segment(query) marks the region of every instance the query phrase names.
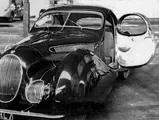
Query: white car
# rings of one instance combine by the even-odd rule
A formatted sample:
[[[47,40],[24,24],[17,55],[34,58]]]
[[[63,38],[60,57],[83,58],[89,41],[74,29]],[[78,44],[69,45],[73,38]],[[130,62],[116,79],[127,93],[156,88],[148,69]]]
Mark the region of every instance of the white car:
[[[3,7],[5,6],[1,7],[0,5],[0,19],[3,19],[7,21],[8,22],[12,22],[13,20],[13,18],[16,18],[14,17],[19,18],[21,19],[19,20],[23,20],[23,16],[22,9],[23,11],[22,7],[18,6],[19,5],[16,6],[13,4],[12,4],[7,7]]]

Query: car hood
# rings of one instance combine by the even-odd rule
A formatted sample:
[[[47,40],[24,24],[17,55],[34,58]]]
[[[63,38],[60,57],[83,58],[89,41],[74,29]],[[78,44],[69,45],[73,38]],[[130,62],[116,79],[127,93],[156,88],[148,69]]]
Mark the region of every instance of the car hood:
[[[51,45],[55,46],[58,45],[69,44],[86,43],[94,43],[100,40],[100,38],[98,34],[94,32],[86,30],[78,31],[74,30],[74,31],[72,30],[70,31],[59,32],[53,33],[54,32],[44,31],[36,32],[31,34],[27,37],[17,43],[16,45],[35,45],[35,44],[37,45],[41,43],[51,42]]]

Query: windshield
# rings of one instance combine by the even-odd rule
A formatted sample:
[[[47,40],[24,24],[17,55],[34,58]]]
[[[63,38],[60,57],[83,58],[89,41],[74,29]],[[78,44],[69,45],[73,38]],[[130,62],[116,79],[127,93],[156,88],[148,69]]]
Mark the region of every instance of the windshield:
[[[101,28],[103,24],[104,18],[102,14],[98,12],[92,11],[50,11],[43,13],[43,14],[36,22],[34,27],[36,28],[49,27],[61,27],[61,29],[65,28],[66,27],[73,27],[93,29],[101,29]]]

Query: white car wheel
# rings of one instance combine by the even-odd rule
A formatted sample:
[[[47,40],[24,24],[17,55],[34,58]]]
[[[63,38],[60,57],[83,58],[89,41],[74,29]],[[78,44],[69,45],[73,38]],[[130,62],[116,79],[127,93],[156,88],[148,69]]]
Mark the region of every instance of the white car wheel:
[[[129,77],[130,73],[130,69],[127,70],[123,72],[123,76],[125,79]]]
[[[121,80],[125,80],[126,79],[130,76],[131,70],[129,69],[122,71],[118,73],[118,75],[117,79]]]

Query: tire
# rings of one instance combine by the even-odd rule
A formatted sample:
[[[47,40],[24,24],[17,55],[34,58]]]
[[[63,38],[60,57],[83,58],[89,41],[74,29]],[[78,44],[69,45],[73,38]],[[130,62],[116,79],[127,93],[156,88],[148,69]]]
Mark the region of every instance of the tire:
[[[9,19],[8,17],[8,22],[12,22],[14,17],[14,13],[12,12],[10,15]]]
[[[84,96],[85,94],[85,89],[84,84],[80,83],[79,84],[78,89],[78,93],[80,97]]]
[[[23,21],[23,16],[21,16],[20,19],[20,21]]]
[[[131,74],[131,70],[129,69],[122,71],[118,73],[117,81],[118,80],[122,80],[122,81],[127,79],[130,75]]]

